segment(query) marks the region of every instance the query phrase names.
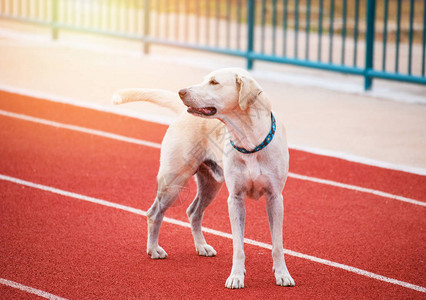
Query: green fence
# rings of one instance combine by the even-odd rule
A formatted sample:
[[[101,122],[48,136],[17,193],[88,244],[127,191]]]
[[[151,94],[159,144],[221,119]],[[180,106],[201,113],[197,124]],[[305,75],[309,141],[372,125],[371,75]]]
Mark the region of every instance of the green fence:
[[[426,25],[426,0],[231,0],[0,0],[0,17],[52,27],[52,38],[58,39],[60,30],[74,30],[137,40],[144,42],[144,51],[148,54],[151,43],[209,51],[242,57],[247,60],[247,68],[251,69],[255,60],[267,61],[359,75],[365,77],[365,89],[370,89],[374,78],[403,81],[426,85],[425,68]]]

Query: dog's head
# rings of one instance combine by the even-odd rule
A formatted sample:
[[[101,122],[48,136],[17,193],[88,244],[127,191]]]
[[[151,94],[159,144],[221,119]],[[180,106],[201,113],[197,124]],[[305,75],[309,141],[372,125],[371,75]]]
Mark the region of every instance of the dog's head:
[[[263,92],[260,86],[246,70],[235,68],[227,68],[215,71],[211,73],[199,84],[188,87],[180,90],[179,95],[183,102],[188,108],[188,112],[197,116],[219,118],[232,112],[236,112],[246,111],[261,98],[265,101],[260,95]],[[263,105],[270,111],[269,102]]]

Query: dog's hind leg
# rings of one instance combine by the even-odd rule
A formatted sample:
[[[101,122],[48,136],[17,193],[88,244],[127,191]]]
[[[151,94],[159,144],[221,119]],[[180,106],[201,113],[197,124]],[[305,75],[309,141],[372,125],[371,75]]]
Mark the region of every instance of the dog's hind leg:
[[[158,186],[157,191],[157,195],[155,200],[151,207],[147,212],[148,231],[147,250],[148,255],[150,255],[152,259],[163,259],[167,257],[167,254],[162,247],[159,246],[158,241],[160,227],[167,209],[175,202],[183,188],[193,174],[193,170],[187,169],[182,172],[172,173],[162,172],[161,167],[157,178]]]
[[[201,164],[196,174],[197,186],[197,195],[187,210],[187,214],[191,225],[191,229],[197,253],[201,256],[207,256],[209,257],[217,255],[214,248],[207,244],[201,228],[204,211],[217,195],[222,185],[223,181],[220,177],[224,175],[216,173],[222,173],[222,170],[216,168],[221,168],[210,161],[204,162],[206,163]],[[212,175],[216,172],[215,176]]]

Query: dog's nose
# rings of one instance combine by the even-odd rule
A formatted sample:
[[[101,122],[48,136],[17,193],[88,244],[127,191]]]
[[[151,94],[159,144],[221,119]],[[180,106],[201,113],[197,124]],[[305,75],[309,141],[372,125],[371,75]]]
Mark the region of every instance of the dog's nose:
[[[182,89],[178,92],[181,99],[183,99],[183,97],[187,94],[188,90],[185,88],[183,89]]]

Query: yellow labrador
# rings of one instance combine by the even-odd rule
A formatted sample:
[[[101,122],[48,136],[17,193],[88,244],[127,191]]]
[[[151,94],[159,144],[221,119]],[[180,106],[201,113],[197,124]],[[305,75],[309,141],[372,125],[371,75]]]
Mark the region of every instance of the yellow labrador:
[[[113,102],[117,104],[133,101],[150,101],[169,108],[180,114],[179,119],[169,127],[162,144],[160,168],[157,178],[158,184],[157,197],[148,212],[148,231],[147,252],[153,259],[166,258],[168,254],[158,244],[160,226],[166,210],[176,201],[182,188],[195,173],[197,184],[197,195],[187,211],[197,252],[203,256],[216,256],[216,251],[206,242],[201,229],[201,225],[204,211],[216,196],[225,180],[229,193],[228,206],[233,238],[233,264],[231,273],[225,284],[226,288],[243,288],[245,272],[244,237],[245,211],[245,197],[257,199],[264,195],[266,200],[266,204],[272,239],[273,268],[277,285],[286,286],[296,285],[285,264],[282,233],[283,223],[283,200],[282,193],[288,173],[289,156],[284,128],[271,112],[271,105],[258,83],[245,70],[234,68],[213,71],[202,82],[179,91],[180,102],[175,94],[167,91],[147,89],[127,89],[118,91],[113,97]],[[183,113],[186,108],[188,113]]]

